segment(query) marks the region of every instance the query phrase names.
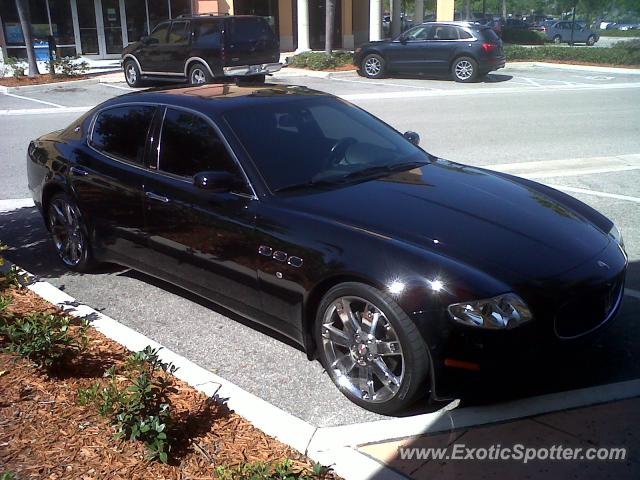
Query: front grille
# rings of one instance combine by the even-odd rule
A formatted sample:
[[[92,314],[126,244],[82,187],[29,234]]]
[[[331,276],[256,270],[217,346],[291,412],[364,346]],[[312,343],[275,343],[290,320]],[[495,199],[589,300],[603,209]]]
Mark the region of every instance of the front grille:
[[[557,336],[564,339],[574,338],[587,334],[606,322],[615,314],[622,298],[624,282],[624,278],[622,277],[572,299],[560,307],[555,318],[555,331]]]

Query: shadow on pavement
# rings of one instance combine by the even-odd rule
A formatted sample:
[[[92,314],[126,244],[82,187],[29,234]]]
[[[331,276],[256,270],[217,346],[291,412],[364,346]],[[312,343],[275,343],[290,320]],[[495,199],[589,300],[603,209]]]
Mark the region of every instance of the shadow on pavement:
[[[437,80],[453,84],[457,83],[449,76],[443,75],[413,74],[415,75],[401,74],[394,74],[384,78],[389,79],[423,80]],[[474,82],[469,83],[499,83],[511,80],[514,76],[494,73],[488,73],[485,77],[481,77]]]

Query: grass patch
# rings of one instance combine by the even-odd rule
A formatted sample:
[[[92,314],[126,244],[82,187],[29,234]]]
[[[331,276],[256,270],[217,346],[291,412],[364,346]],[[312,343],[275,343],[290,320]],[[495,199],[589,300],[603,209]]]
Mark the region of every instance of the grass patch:
[[[343,51],[337,51],[327,55],[325,52],[306,52],[296,55],[289,60],[289,65],[298,68],[304,68],[312,70],[328,70],[337,69],[341,67],[350,66],[353,64],[353,55],[351,52]]]
[[[525,61],[559,61],[569,63],[575,62],[582,63],[610,65],[633,66],[640,66],[640,39],[616,44],[610,48],[565,47],[561,46],[543,46],[532,48],[525,47],[517,45],[506,45],[504,49],[508,61],[520,60]]]

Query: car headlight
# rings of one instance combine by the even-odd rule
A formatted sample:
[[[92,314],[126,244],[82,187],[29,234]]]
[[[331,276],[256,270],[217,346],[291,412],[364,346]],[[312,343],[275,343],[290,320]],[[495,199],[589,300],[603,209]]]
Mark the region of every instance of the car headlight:
[[[492,298],[453,304],[448,306],[448,312],[452,319],[464,325],[488,329],[507,329],[514,328],[527,322],[534,318],[527,304],[517,295],[513,293],[507,293]]]
[[[609,232],[609,234],[624,250],[624,243],[621,232],[620,231],[616,225],[614,224],[611,228]]]

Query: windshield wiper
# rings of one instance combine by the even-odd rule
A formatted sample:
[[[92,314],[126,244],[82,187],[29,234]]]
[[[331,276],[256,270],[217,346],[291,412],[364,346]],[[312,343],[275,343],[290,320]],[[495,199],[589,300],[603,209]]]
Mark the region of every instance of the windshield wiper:
[[[380,173],[388,174],[387,173],[402,171],[428,165],[428,162],[419,162],[407,162],[389,165],[375,166],[370,167],[360,170],[348,173],[341,177],[343,180],[347,180],[359,178],[364,178],[377,175]]]

